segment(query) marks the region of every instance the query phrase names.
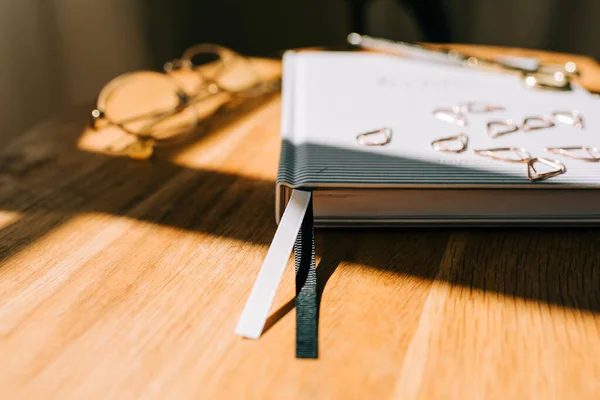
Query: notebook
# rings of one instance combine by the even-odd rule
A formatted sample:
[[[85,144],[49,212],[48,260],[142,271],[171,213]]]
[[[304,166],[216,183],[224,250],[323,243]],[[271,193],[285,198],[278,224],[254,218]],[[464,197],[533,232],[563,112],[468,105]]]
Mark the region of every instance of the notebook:
[[[591,225],[600,223],[600,164],[546,153],[545,147],[585,146],[600,149],[600,99],[575,86],[574,90],[566,92],[534,90],[524,87],[518,76],[491,73],[373,53],[311,52],[287,52],[284,59],[281,137],[282,144],[276,192],[276,218],[279,226],[236,328],[236,334],[255,339],[261,335],[277,289],[291,252],[294,247],[296,274],[296,356],[303,358],[318,357],[318,308],[313,225],[325,227],[432,225]],[[523,148],[533,157],[558,158],[567,171],[547,180],[531,182],[528,178],[528,164],[503,162],[477,155],[472,151],[499,147]],[[577,111],[583,120],[583,129],[559,122],[552,128],[515,132],[493,138],[486,132],[487,122],[509,120],[517,124],[532,116],[547,117],[555,111]],[[461,127],[435,118],[433,111],[471,102],[504,107],[491,113],[465,113],[467,125]],[[460,134],[468,137],[467,150],[461,153],[437,152],[431,145],[436,139]],[[356,136],[383,127],[392,129],[391,141],[384,146],[363,146]]]
[[[600,147],[600,99],[579,87],[564,92],[527,89],[518,76],[487,72],[372,53],[346,52],[287,52],[284,58],[282,121],[281,132],[282,144],[276,194],[276,220],[280,219],[293,189],[307,189],[313,193],[315,225],[323,227],[358,226],[457,225],[585,225],[600,223],[600,163],[583,161],[545,152],[545,147],[583,146]],[[530,182],[527,177],[527,164],[502,162],[474,154],[471,150],[514,146],[526,149],[532,156],[562,161],[567,173],[540,182]],[[577,110],[584,119],[583,130],[561,122],[550,128],[527,132],[519,131],[493,139],[486,132],[486,123],[495,120],[511,120],[518,125],[529,116],[550,116],[553,111]],[[462,127],[434,118],[433,111],[470,102],[501,106],[505,109],[488,113],[466,113],[467,126]],[[431,147],[432,140],[464,133],[468,138],[468,150],[459,154],[438,152]],[[393,131],[391,142],[385,146],[362,146],[355,140],[358,134],[389,126]]]

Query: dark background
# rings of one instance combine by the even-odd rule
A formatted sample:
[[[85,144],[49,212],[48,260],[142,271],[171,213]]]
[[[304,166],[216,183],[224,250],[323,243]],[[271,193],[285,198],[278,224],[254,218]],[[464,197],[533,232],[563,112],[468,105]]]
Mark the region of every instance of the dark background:
[[[226,0],[213,1],[199,0],[182,0],[178,1],[150,0],[148,10],[148,24],[157,57],[176,54],[192,43],[202,41],[216,41],[253,54],[268,54],[284,48],[320,45],[341,45],[346,34],[361,21],[364,32],[396,39],[472,43],[527,47],[600,56],[596,38],[600,35],[597,18],[600,14],[600,2],[596,0],[306,0],[299,1],[265,0],[252,1]],[[359,13],[357,4],[364,5]],[[361,14],[357,22],[355,14]]]
[[[217,42],[250,55],[277,55],[282,49],[309,46],[341,46],[349,32],[361,22],[364,33],[407,41],[429,40],[525,47],[586,54],[600,58],[600,23],[600,0],[366,0],[360,20],[352,12],[355,0],[31,0],[0,0],[0,128],[0,139],[18,134],[56,113],[73,105],[92,101],[105,83],[119,74],[136,69],[158,69],[164,61],[177,57],[186,47],[199,42]]]

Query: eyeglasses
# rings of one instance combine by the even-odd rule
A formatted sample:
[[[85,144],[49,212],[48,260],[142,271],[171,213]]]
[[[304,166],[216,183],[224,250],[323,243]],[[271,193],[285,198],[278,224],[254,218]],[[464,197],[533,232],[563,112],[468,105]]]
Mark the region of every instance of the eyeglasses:
[[[91,113],[90,127],[113,138],[105,150],[111,153],[125,154],[136,159],[148,159],[154,152],[155,147],[173,143],[196,130],[200,122],[212,114],[224,105],[237,101],[260,96],[279,89],[279,77],[267,76],[259,70],[252,60],[224,47],[212,44],[199,44],[185,51],[182,58],[167,62],[164,66],[164,73],[149,71],[138,71],[122,75],[109,82],[101,91],[98,97],[97,106]]]

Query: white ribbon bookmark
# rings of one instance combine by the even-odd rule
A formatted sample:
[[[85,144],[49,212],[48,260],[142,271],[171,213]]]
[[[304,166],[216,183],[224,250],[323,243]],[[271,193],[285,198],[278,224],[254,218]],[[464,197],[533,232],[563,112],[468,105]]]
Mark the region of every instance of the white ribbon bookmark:
[[[265,259],[250,294],[235,331],[239,335],[253,339],[258,339],[262,333],[265,324],[277,290],[294,245],[311,198],[311,191],[293,190],[291,197],[283,215]]]

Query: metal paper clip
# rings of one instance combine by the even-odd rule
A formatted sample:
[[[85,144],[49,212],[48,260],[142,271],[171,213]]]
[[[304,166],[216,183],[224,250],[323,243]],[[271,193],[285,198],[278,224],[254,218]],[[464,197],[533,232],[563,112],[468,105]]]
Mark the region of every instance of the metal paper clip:
[[[500,120],[496,121],[491,121],[487,123],[486,128],[487,133],[491,138],[495,138],[511,133],[518,131],[519,127],[512,122],[512,120],[505,120],[503,121]]]
[[[468,144],[468,137],[464,134],[459,134],[459,135],[437,139],[431,142],[433,149],[439,152],[460,153],[464,152],[467,148]],[[459,148],[444,147],[444,144],[448,144],[448,142],[457,142],[462,146]]]
[[[554,161],[543,158],[533,158],[527,161],[527,175],[529,180],[533,182],[548,179],[566,173],[566,166],[559,161]],[[547,172],[541,173],[536,170],[535,165],[538,162],[554,168],[556,169]]]
[[[494,159],[500,161],[515,163],[526,163],[531,159],[531,155],[523,148],[507,147],[505,148],[493,148],[489,149],[473,150],[473,153],[480,156]],[[513,154],[518,158],[513,158],[508,155],[502,155],[502,153]]]
[[[545,117],[534,116],[526,118],[523,122],[522,130],[526,132],[554,127],[555,123],[550,119]]]
[[[574,110],[570,111],[557,111],[552,113],[553,118],[558,122],[565,124],[570,125],[578,129],[583,129],[583,121],[582,117],[578,111]]]
[[[392,129],[388,127],[384,127],[377,130],[372,131],[360,134],[356,136],[356,140],[360,145],[369,146],[382,146],[386,145],[391,142],[392,137],[393,133]]]
[[[596,162],[600,161],[600,149],[595,147],[581,146],[574,146],[572,147],[553,147],[545,148],[545,151],[549,153],[561,155],[572,158],[588,162]],[[579,155],[574,151],[580,151],[589,156],[583,156]]]
[[[468,124],[464,116],[456,106],[451,109],[437,109],[433,111],[433,115],[439,120],[457,125],[461,127],[464,127]]]
[[[501,106],[491,105],[486,104],[477,102],[469,102],[465,103],[462,103],[457,106],[457,108],[460,112],[473,113],[485,113],[497,111],[505,110],[505,107]]]

